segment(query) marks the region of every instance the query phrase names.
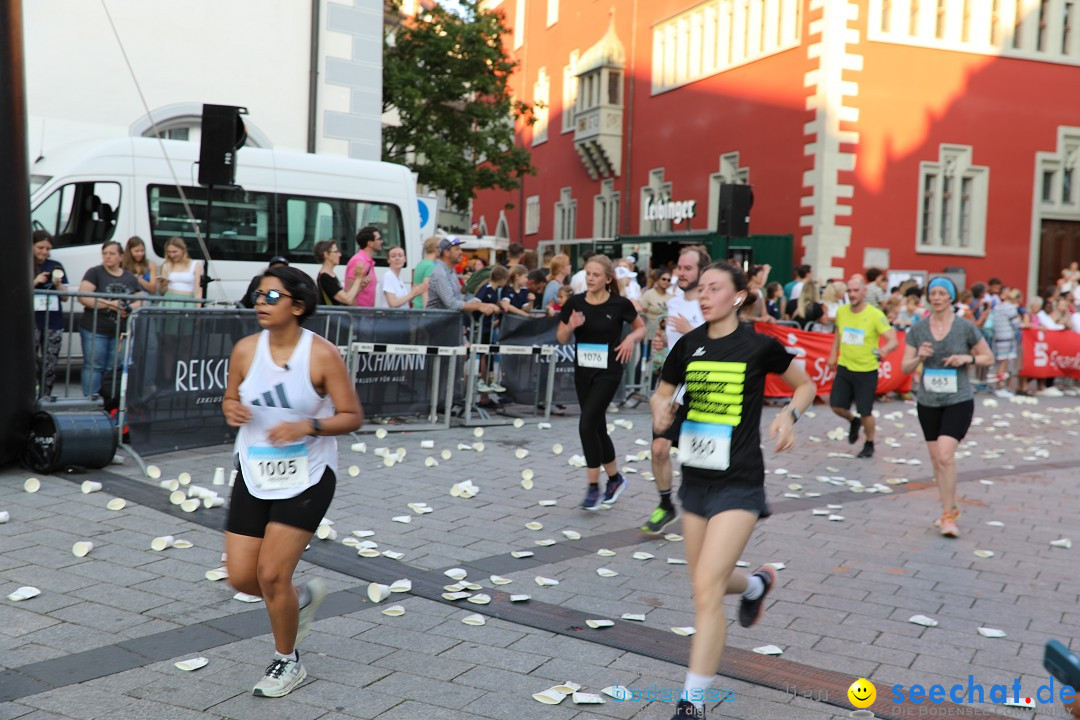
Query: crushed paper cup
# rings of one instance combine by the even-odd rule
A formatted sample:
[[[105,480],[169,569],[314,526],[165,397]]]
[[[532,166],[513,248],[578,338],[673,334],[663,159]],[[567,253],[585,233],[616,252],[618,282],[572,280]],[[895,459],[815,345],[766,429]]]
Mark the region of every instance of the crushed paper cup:
[[[621,617],[621,619],[629,621],[643,622],[646,620],[646,616],[644,614],[628,613],[624,613]]]
[[[32,586],[23,586],[7,596],[8,599],[15,602],[18,602],[33,598],[41,594],[41,590]]]
[[[126,506],[126,500],[119,498],[114,498],[109,501],[106,505],[107,509],[117,511],[124,509]]]
[[[88,494],[102,490],[102,483],[88,480],[81,483],[81,492],[84,494]]]
[[[261,602],[262,598],[258,596],[245,593],[241,592],[237,592],[232,598],[238,601],[248,603],[254,603]]]
[[[511,556],[515,558],[520,559],[531,557],[535,554],[531,551],[511,551]]]
[[[461,568],[452,568],[444,571],[444,575],[456,581],[462,581],[467,575],[467,571]]]
[[[385,608],[382,612],[382,614],[393,617],[401,616],[405,614],[405,608],[400,605],[396,605]]]
[[[481,426],[474,429],[473,434],[477,439],[484,437],[484,430]]]
[[[498,585],[503,585],[511,583],[512,579],[507,578],[497,575],[492,575],[488,578],[493,584]]]
[[[667,560],[667,564],[680,565],[686,565],[687,563],[686,559],[677,558],[673,558],[669,557]]]
[[[813,516],[828,516],[831,514],[829,510],[825,509],[819,509],[814,509],[811,511]]]
[[[478,453],[483,452],[485,448],[485,443],[478,441],[472,444],[472,449]]]
[[[172,547],[176,549],[189,549],[193,547],[193,543],[189,541],[182,539],[176,539],[173,543]]]
[[[27,479],[24,483],[24,490],[29,493],[36,493],[40,489],[41,485],[40,479],[33,477]]]
[[[80,541],[73,544],[72,551],[73,555],[80,558],[84,557],[90,553],[94,546],[94,543],[90,541]]]
[[[984,559],[988,559],[994,557],[994,552],[986,550],[975,550],[974,553],[975,556]]]
[[[474,604],[483,605],[489,604],[491,601],[491,597],[486,594],[477,594],[467,598],[467,601]]]
[[[580,540],[582,536],[577,531],[571,530],[563,530],[562,533],[567,539],[572,540]]]
[[[753,649],[753,652],[764,655],[779,655],[783,653],[782,649],[775,645],[765,645]]]
[[[829,521],[839,522],[845,520],[845,517],[837,514],[831,514],[827,517]]]
[[[551,429],[552,425],[550,422],[538,422],[536,427],[540,430],[544,430]]]
[[[672,627],[671,630],[674,633],[681,636],[689,636],[693,635],[696,631],[694,627],[690,626],[684,626],[680,627]]]
[[[626,688],[618,685],[614,685],[602,689],[601,692],[617,700],[624,700],[630,698],[631,694]]]
[[[559,584],[559,581],[555,579],[540,576],[536,576],[535,581],[538,586],[545,587],[554,586]]]
[[[389,591],[393,593],[405,593],[411,591],[412,587],[411,579],[401,579],[396,581],[389,586]]]
[[[1067,538],[1062,538],[1048,543],[1053,547],[1068,549],[1071,549],[1072,545],[1071,539]]]
[[[573,682],[567,681],[559,685],[554,686],[551,688],[562,693],[569,695],[581,689],[583,685]]]
[[[771,562],[765,564],[772,567],[777,571],[785,569],[786,565],[782,562]]]
[[[479,585],[479,584],[466,581],[462,581],[461,585],[463,589],[468,590],[475,592],[484,589],[483,586]]]
[[[749,567],[749,563],[748,562],[739,560],[740,561],[736,561],[736,567],[741,568],[745,568]]]
[[[546,507],[555,506],[557,505],[557,500],[538,500],[538,505]]]
[[[356,530],[352,532],[352,535],[358,538],[365,538],[373,536],[375,532],[371,530]]]
[[[605,701],[597,694],[589,693],[575,692],[571,694],[572,701],[576,704],[604,704]]]
[[[633,553],[632,558],[638,560],[643,560],[641,561],[652,559],[655,557],[653,554],[647,552],[641,551]]]
[[[543,525],[538,522],[530,522],[525,524],[525,528],[534,531],[538,531],[543,529]]]
[[[454,601],[470,597],[470,593],[462,591],[456,591],[452,592],[446,592],[441,595],[446,600],[450,601]]]
[[[633,430],[633,422],[629,420],[622,419],[618,419],[614,421],[614,425],[622,428],[628,430]]]
[[[181,509],[185,512],[189,513],[193,512],[199,508],[201,504],[199,500],[194,498],[188,498],[183,501],[180,505]]]
[[[978,632],[981,636],[994,639],[999,638],[1005,638],[1006,634],[1004,631],[997,629],[985,627],[979,627]]]
[[[400,523],[407,524],[411,523],[411,516],[404,515],[400,516],[391,517],[392,521]]]
[[[600,577],[608,578],[617,576],[619,573],[611,569],[602,567],[597,569],[596,572]]]
[[[401,560],[405,555],[402,553],[389,550],[384,550],[381,554],[389,559],[397,560]]]
[[[910,617],[908,621],[910,623],[921,625],[927,627],[937,627],[939,622],[923,615],[915,615]]]
[[[428,506],[427,503],[419,502],[412,503],[408,503],[407,507],[418,515],[421,515],[433,512],[433,509]]]
[[[186,486],[190,484],[192,479],[190,473],[183,472],[178,475],[178,481],[182,486]]]
[[[177,669],[188,672],[194,671],[206,666],[210,661],[204,657],[198,657],[176,662],[174,665]]]
[[[370,600],[374,603],[378,603],[385,599],[389,596],[390,592],[389,586],[382,584],[373,582],[368,585],[367,594]]]
[[[8,523],[10,519],[10,513],[7,511],[0,511],[0,524]]]
[[[684,540],[683,536],[675,533],[669,533],[664,536],[665,540],[672,542],[680,542]]]
[[[612,557],[616,555],[616,552],[606,548],[602,548],[597,551],[596,555],[603,557]]]
[[[218,568],[206,571],[205,577],[208,581],[215,582],[228,578],[228,573],[226,567],[220,567]]]
[[[515,452],[515,457],[520,460],[525,459],[529,454],[528,450],[522,448],[518,448]]]
[[[614,626],[614,621],[607,619],[589,619],[585,621],[587,626],[593,629],[599,629]]]
[[[461,620],[462,623],[473,626],[481,626],[486,624],[486,619],[482,615],[473,613],[467,616]]]
[[[451,592],[458,592],[464,590],[464,583],[455,583],[442,586],[444,591]]]
[[[546,539],[534,541],[534,545],[535,544],[542,547],[547,547],[556,544],[556,540],[548,538],[550,539]]]
[[[513,427],[516,429],[521,429],[525,424],[523,419],[518,418],[513,421]]]
[[[1004,527],[1004,523],[1000,521],[988,521],[985,523],[987,526],[996,527]]]
[[[510,595],[510,602],[523,602],[529,600],[530,596],[526,594],[514,594]]]
[[[155,479],[159,479],[162,473],[159,467],[155,465],[149,465],[146,469],[146,474],[148,478]]]
[[[174,546],[175,541],[175,537],[171,535],[161,536],[154,538],[151,542],[151,549],[155,551],[161,551]]]

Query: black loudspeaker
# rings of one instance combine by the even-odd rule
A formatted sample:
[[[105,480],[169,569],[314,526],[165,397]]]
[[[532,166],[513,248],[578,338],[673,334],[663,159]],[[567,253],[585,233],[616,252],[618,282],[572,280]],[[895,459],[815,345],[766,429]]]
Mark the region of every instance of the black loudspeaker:
[[[720,184],[719,207],[717,230],[719,234],[739,238],[749,237],[749,217],[753,202],[753,193],[750,185],[740,184]]]
[[[103,468],[111,463],[117,448],[117,432],[109,416],[104,412],[54,412],[42,411],[35,414],[32,420],[24,461],[34,472],[49,473],[71,467],[86,468]]]
[[[247,109],[241,107],[203,104],[198,180],[200,185],[235,186],[236,152],[245,144],[247,137],[246,129],[240,115],[247,115]]]

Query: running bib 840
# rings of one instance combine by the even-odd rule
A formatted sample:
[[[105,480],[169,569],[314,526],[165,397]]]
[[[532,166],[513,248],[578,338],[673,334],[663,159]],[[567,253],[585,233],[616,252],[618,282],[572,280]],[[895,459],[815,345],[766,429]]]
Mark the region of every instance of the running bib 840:
[[[247,454],[247,466],[245,476],[258,488],[266,491],[305,487],[308,483],[308,456],[306,443],[302,443],[280,447],[258,445],[250,447]]]
[[[860,328],[844,328],[841,335],[841,343],[847,345],[852,345],[861,346],[865,344],[865,330]]]
[[[706,470],[723,471],[727,470],[730,464],[730,456],[732,429],[730,425],[703,423],[686,420],[682,424],[678,446],[682,465]]]
[[[923,374],[923,386],[928,392],[945,394],[958,392],[958,374],[956,368],[949,368],[947,369],[924,369]]]
[[[607,369],[609,365],[608,361],[609,349],[607,345],[601,344],[587,344],[579,343],[577,346],[577,363],[579,367],[590,368]]]

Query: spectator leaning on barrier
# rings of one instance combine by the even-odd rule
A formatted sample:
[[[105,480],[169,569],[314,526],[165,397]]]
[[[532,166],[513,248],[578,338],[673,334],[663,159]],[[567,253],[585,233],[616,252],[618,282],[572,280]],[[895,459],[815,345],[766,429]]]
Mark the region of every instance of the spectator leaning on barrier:
[[[375,270],[375,261],[370,253],[382,250],[383,241],[380,231],[372,226],[366,226],[357,233],[356,239],[358,250],[346,265],[345,278],[345,285],[350,286],[354,278],[358,276],[362,278],[361,289],[355,300],[355,305],[362,307],[374,307],[375,303],[377,280]]]
[[[55,369],[62,344],[64,319],[59,298],[36,294],[34,299],[35,317],[35,348],[38,367],[35,380],[43,382],[38,389],[38,397],[50,397],[55,379]],[[67,277],[62,264],[50,258],[52,239],[48,232],[41,230],[32,232],[34,267],[34,289],[39,290],[50,290],[67,291]]]
[[[349,290],[344,290],[335,273],[342,254],[335,240],[324,240],[314,244],[313,253],[315,260],[321,264],[316,280],[318,290],[317,303],[321,305],[332,306],[349,306],[353,304],[361,286],[360,278],[355,278]]]
[[[126,324],[126,319],[136,304],[125,299],[111,299],[80,297],[79,302],[90,311],[82,314],[80,322],[80,336],[84,362],[82,373],[82,389],[84,395],[89,396],[100,393],[101,381],[105,371],[113,366],[116,358],[118,330],[122,332]],[[79,287],[79,293],[104,293],[126,295],[137,295],[142,291],[136,277],[121,267],[122,249],[120,243],[108,240],[102,246],[102,264],[91,268],[86,272]]]
[[[436,236],[430,236],[423,242],[423,258],[414,269],[412,281],[414,287],[423,284],[428,278],[435,267],[437,260],[437,249],[440,238]],[[421,309],[427,305],[428,293],[426,289],[423,294],[413,300],[413,307]]]
[[[252,278],[246,292],[240,300],[238,304],[243,307],[249,309],[254,309],[254,304],[252,300],[253,294],[259,287],[260,282],[265,274],[261,273]],[[289,266],[289,261],[281,256],[276,256],[270,259],[267,268],[268,269],[278,266]]]
[[[528,272],[523,265],[515,265],[509,268],[509,278],[507,284],[501,290],[499,296],[499,304],[504,313],[528,316],[531,309],[530,291],[524,285]]]
[[[467,301],[463,298],[460,285],[453,268],[460,260],[462,255],[461,240],[456,237],[449,236],[441,239],[437,247],[439,259],[429,278],[429,296],[428,309],[447,309],[468,312],[479,311],[487,316],[499,311],[499,306],[474,300]]]
[[[124,253],[123,264],[124,269],[135,275],[144,291],[150,294],[155,294],[158,289],[158,272],[156,266],[146,260],[146,252],[145,243],[139,236],[131,236],[127,242]]]
[[[376,307],[385,308],[401,308],[408,309],[412,300],[421,295],[428,289],[429,281],[426,280],[408,290],[400,279],[400,274],[406,262],[405,249],[398,247],[390,248],[388,255],[389,268],[379,280],[376,296]]]

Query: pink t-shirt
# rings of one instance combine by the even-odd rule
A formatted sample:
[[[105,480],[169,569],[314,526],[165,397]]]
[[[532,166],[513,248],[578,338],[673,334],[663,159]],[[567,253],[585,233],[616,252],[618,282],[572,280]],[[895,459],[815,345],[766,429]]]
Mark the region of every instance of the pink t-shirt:
[[[351,287],[360,265],[359,273],[361,277],[370,274],[374,275],[375,262],[364,250],[358,250],[354,256],[349,260],[346,266],[344,287]],[[368,284],[357,294],[354,304],[359,307],[374,307],[375,303],[377,282],[374,276]]]

